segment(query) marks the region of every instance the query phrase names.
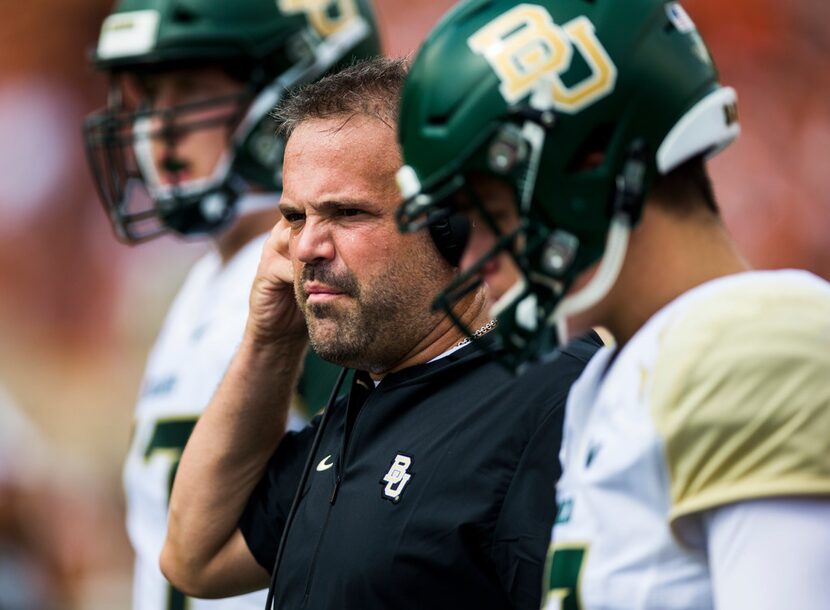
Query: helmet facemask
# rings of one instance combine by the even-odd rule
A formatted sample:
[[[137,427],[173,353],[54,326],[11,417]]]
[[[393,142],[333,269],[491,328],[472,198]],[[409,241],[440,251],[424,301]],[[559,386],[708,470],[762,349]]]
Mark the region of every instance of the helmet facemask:
[[[600,200],[590,204],[593,209],[607,209],[589,230],[577,234],[565,230],[543,215],[543,210],[553,207],[550,201],[542,201],[538,191],[540,168],[547,138],[556,130],[556,117],[550,110],[538,111],[529,106],[511,109],[491,138],[460,162],[455,173],[430,193],[423,192],[412,169],[404,168],[399,175],[400,190],[409,195],[398,211],[399,226],[405,231],[419,230],[441,215],[474,211],[496,238],[488,252],[462,271],[451,285],[439,294],[433,307],[442,308],[467,335],[471,336],[470,329],[463,326],[452,312],[453,304],[481,283],[481,270],[494,258],[507,253],[519,272],[517,280],[492,306],[491,315],[499,320],[498,333],[501,338],[499,361],[516,371],[525,363],[541,360],[567,338],[566,317],[595,305],[610,290],[619,272],[625,253],[630,229],[638,220],[641,212],[646,179],[646,154],[641,141],[635,140],[620,158],[622,166],[608,191],[594,194]],[[511,187],[517,213],[515,227],[505,231],[470,184],[470,177],[481,172],[505,181]],[[611,171],[608,167],[577,169],[558,175],[560,183],[581,182],[588,185],[609,182],[595,174]],[[568,293],[578,276],[598,260],[598,269],[589,284],[575,294]],[[580,157],[595,153],[603,162],[604,149],[586,149]],[[604,237],[599,241],[592,236],[596,231]]]
[[[92,115],[86,120],[85,131],[88,156],[101,198],[110,215],[119,237],[129,242],[141,242],[171,230],[186,234],[208,233],[225,224],[231,217],[233,203],[244,186],[234,179],[229,170],[233,160],[227,148],[220,154],[210,175],[191,179],[178,177],[188,171],[188,161],[176,155],[176,142],[191,133],[203,130],[222,130],[227,138],[242,126],[245,110],[253,97],[252,90],[242,90],[239,94],[216,97],[154,110],[143,96],[136,99],[135,86],[124,85],[125,76],[113,85],[108,108]]]

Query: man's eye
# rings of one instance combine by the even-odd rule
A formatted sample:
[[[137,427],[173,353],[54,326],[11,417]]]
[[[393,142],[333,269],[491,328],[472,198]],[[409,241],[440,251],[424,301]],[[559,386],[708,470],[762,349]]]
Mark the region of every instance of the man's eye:
[[[350,217],[358,215],[362,213],[362,210],[353,208],[342,208],[338,211],[338,215],[346,217]]]
[[[293,224],[301,222],[305,219],[305,215],[301,213],[295,212],[289,212],[284,214],[284,217],[289,223]]]

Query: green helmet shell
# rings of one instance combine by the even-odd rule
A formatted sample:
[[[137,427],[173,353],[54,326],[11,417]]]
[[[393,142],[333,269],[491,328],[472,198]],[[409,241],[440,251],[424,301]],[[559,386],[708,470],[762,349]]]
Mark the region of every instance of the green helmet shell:
[[[354,48],[351,57],[369,57],[380,53],[380,45],[373,13],[369,0],[333,0],[321,8],[321,3],[307,0],[120,0],[102,26],[100,38],[92,58],[98,68],[106,70],[122,69],[135,70],[145,66],[165,67],[182,62],[248,61],[284,68],[297,59],[291,45],[309,29],[324,38],[336,31],[342,21],[358,14],[369,22],[372,34]]]
[[[447,205],[446,194],[473,171],[497,175],[511,183],[527,230],[536,234],[537,252],[526,252],[520,263],[527,278],[544,276],[557,284],[547,303],[560,299],[577,274],[602,257],[613,218],[620,213],[636,224],[646,195],[657,173],[666,173],[692,157],[717,151],[733,140],[738,133],[735,92],[718,84],[715,66],[693,23],[678,3],[665,0],[538,0],[529,3],[512,0],[470,0],[447,15],[425,41],[412,66],[402,97],[399,134],[405,165],[398,178],[406,201],[399,212],[402,229],[417,227],[416,219]],[[562,256],[562,234],[574,248]]]
[[[425,192],[454,174],[474,170],[493,172],[483,151],[499,128],[511,118],[512,107],[528,100],[536,90],[527,87],[524,98],[504,99],[501,78],[485,55],[472,50],[470,41],[487,26],[515,9],[525,9],[528,16],[547,11],[553,24],[564,32],[562,43],[571,46],[571,60],[557,76],[562,82],[585,80],[586,63],[568,34],[568,23],[589,24],[597,43],[609,57],[615,77],[607,76],[608,91],[594,95],[594,102],[575,111],[553,106],[556,117],[540,161],[540,170],[534,190],[534,207],[550,225],[583,230],[597,228],[602,232],[602,216],[607,220],[614,179],[621,169],[626,151],[633,141],[641,138],[649,150],[649,173],[657,171],[657,150],[674,125],[697,102],[718,88],[716,70],[696,30],[679,31],[668,18],[670,3],[663,0],[630,0],[624,3],[607,0],[557,0],[532,4],[493,0],[470,1],[446,17],[425,42],[414,63],[404,91],[400,116],[400,138],[406,164],[413,168]],[[591,144],[604,145],[604,163],[591,171],[581,172],[575,166]],[[539,73],[534,83],[544,82],[547,75]],[[506,21],[505,30],[517,23],[516,19]]]

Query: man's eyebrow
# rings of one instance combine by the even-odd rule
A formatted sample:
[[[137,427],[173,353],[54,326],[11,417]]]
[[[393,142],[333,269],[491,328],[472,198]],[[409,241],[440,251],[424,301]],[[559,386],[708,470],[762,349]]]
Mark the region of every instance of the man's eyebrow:
[[[340,200],[327,200],[319,202],[296,204],[289,202],[280,202],[278,206],[283,216],[290,214],[306,214],[311,211],[317,214],[327,215],[336,213],[346,209],[357,208],[370,214],[376,214],[380,213],[380,205],[364,199],[342,199]]]
[[[357,207],[362,208],[373,208],[377,206],[365,200],[351,199],[347,199],[345,200],[328,200],[311,204],[309,206],[320,212],[327,212],[338,211],[347,208],[353,208]]]
[[[277,205],[282,215],[284,216],[288,214],[300,212],[300,207],[288,202],[281,202]]]
[[[316,213],[325,215],[339,212],[346,209],[352,209],[356,208],[369,213],[378,212],[382,206],[376,202],[374,202],[364,199],[339,199],[335,200],[328,200],[306,203],[303,207]]]

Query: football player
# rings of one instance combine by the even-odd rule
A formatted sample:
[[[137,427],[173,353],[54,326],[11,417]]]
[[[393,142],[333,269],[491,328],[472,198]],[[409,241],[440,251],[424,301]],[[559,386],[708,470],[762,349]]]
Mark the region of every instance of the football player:
[[[511,283],[494,306],[505,348],[513,351],[512,367],[539,356],[560,336],[595,324],[607,327],[617,341],[594,358],[572,390],[567,404],[557,516],[547,579],[547,608],[621,610],[830,608],[830,295],[830,284],[805,270],[752,271],[733,244],[719,214],[703,161],[733,141],[739,132],[735,91],[719,83],[714,63],[691,18],[678,3],[665,0],[598,1],[572,0],[472,0],[458,7],[432,33],[414,62],[402,100],[400,135],[406,165],[398,175],[406,201],[398,213],[401,227],[412,231],[460,210],[471,225],[471,235],[461,262],[467,276],[443,293],[437,303],[445,305],[478,281]]]
[[[149,358],[135,415],[135,428],[124,471],[128,508],[127,527],[136,555],[133,608],[140,610],[263,608],[265,593],[222,601],[188,600],[165,581],[158,567],[158,557],[165,536],[168,498],[182,449],[199,415],[206,406],[240,340],[247,315],[248,296],[266,234],[277,221],[282,149],[269,114],[286,89],[318,78],[354,58],[379,54],[380,46],[369,0],[120,0],[103,24],[92,62],[109,75],[111,83],[107,107],[87,118],[85,132],[89,160],[102,200],[118,237],[132,245],[166,233],[209,238],[215,248],[194,265],[170,310]],[[329,393],[337,370],[310,354],[301,383],[302,398],[311,411],[321,407]]]

